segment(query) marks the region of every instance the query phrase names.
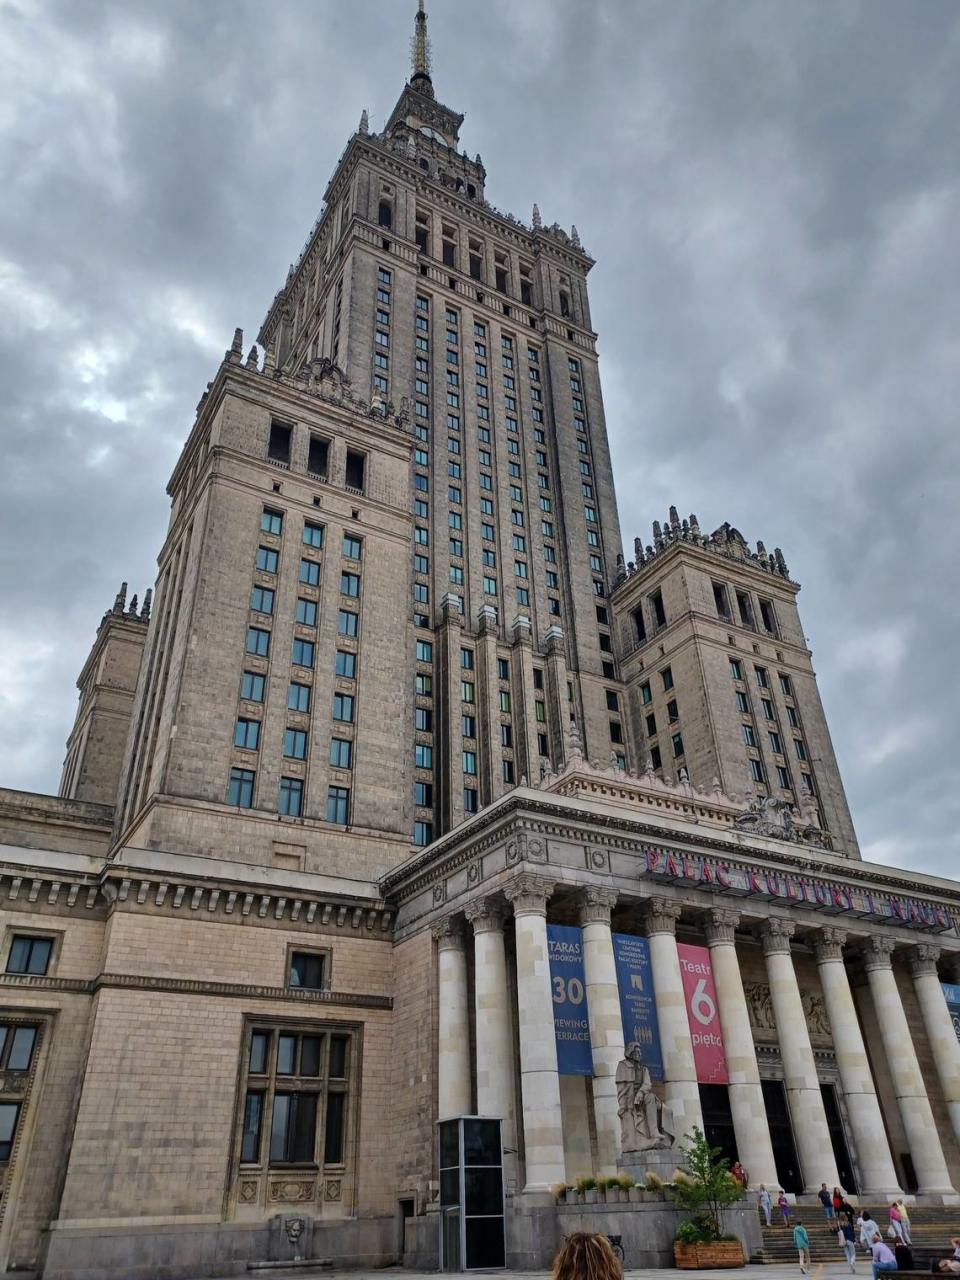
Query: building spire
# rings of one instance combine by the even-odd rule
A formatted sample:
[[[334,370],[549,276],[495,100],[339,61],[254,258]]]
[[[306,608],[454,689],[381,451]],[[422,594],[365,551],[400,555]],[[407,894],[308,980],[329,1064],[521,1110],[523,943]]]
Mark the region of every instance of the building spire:
[[[424,0],[418,0],[418,9],[415,21],[415,33],[412,44],[412,57],[413,73],[410,81],[411,85],[426,96],[433,97],[434,95],[430,73],[431,69],[431,52],[429,39],[427,33],[427,17],[424,7]]]

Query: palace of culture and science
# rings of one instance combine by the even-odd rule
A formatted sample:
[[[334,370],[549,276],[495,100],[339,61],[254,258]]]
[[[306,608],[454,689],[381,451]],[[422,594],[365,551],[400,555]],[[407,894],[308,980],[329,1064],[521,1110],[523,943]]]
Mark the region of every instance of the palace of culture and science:
[[[139,605],[123,588],[101,621],[85,668],[58,796],[0,790],[0,1267],[57,1280],[218,1275],[300,1255],[346,1265],[545,1266],[563,1233],[581,1224],[631,1237],[628,1223],[648,1214],[649,1235],[627,1264],[667,1262],[662,1206],[639,1202],[606,1227],[554,1187],[637,1167],[621,1103],[625,1049],[639,1045],[677,1141],[699,1126],[759,1183],[804,1198],[826,1181],[870,1204],[903,1192],[922,1205],[957,1204],[960,1185],[960,1046],[950,1016],[960,957],[958,884],[861,861],[784,555],[723,523],[712,532],[674,510],[623,554],[587,286],[592,260],[575,231],[504,215],[486,200],[486,168],[461,149],[462,117],[435,96],[421,0],[411,76],[379,134],[364,113],[331,176],[320,215],[250,347],[238,332],[202,398],[167,487],[172,507],[154,586]],[[748,1251],[761,1248],[755,1212],[743,1213]]]

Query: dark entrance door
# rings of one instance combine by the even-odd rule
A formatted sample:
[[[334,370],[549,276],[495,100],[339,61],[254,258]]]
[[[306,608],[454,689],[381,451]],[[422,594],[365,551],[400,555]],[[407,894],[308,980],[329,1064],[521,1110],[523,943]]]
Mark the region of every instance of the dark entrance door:
[[[835,1087],[829,1083],[821,1083],[820,1087],[836,1165],[842,1188],[847,1195],[858,1194],[859,1189],[847,1143]]]
[[[731,1165],[738,1159],[738,1154],[727,1085],[708,1085],[700,1084],[699,1091],[704,1121],[704,1130],[705,1136],[710,1145],[720,1149]]]
[[[803,1192],[803,1180],[797,1155],[783,1082],[779,1080],[762,1080],[761,1084],[777,1173],[780,1184],[786,1192],[799,1193]]]

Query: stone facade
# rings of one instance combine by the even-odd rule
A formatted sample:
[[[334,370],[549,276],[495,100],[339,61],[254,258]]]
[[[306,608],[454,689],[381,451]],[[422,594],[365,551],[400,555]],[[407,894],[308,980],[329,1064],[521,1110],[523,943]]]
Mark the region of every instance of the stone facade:
[[[202,1277],[302,1255],[351,1265],[436,1264],[441,1236],[437,1120],[473,1113],[502,1120],[507,1262],[543,1267],[566,1229],[602,1220],[555,1204],[553,1184],[622,1169],[617,1069],[625,1051],[613,933],[647,938],[665,1076],[656,1086],[679,1135],[701,1126],[747,1165],[753,1182],[779,1180],[801,1197],[826,1177],[867,1198],[899,1190],[953,1203],[960,1174],[960,1053],[940,984],[960,951],[958,886],[861,863],[785,564],[725,526],[709,538],[675,516],[624,564],[585,278],[593,264],[575,231],[522,222],[487,203],[483,162],[457,151],[462,117],[435,100],[420,7],[413,74],[380,136],[363,116],[329,183],[323,211],[247,354],[239,330],[207,389],[168,487],[172,509],[151,609],[117,595],[79,679],[81,698],[58,797],[0,792],[0,1266],[60,1280]],[[549,929],[580,929],[593,1075],[559,1074]],[[719,1093],[699,1080],[680,958],[687,943],[709,946],[730,1081]],[[666,1262],[675,1215],[661,1202],[618,1207],[631,1264]],[[752,1250],[757,1218],[742,1205],[731,1218]]]

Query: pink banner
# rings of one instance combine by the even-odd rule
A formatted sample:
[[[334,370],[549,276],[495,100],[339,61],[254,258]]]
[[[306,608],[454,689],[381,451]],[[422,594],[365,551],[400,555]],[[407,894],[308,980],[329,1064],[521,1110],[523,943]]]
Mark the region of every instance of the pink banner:
[[[698,1082],[705,1084],[728,1084],[729,1080],[709,950],[705,947],[678,943],[677,947]]]

